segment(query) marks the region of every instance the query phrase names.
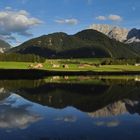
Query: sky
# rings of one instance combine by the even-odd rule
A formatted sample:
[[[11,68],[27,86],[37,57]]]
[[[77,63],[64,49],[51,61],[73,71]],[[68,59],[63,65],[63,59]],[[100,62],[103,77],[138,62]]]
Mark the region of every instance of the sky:
[[[140,19],[139,15],[140,11],[140,0],[0,0],[0,38],[7,41],[14,46],[18,45],[29,39],[43,35],[55,32],[65,32],[69,34],[73,34],[79,31],[86,29],[93,24],[108,24],[115,25],[123,27],[130,29],[132,28],[136,28],[140,29]]]

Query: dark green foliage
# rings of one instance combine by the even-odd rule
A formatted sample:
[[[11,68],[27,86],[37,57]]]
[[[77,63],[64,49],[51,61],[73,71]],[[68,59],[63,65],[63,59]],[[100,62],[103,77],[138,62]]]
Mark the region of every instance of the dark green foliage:
[[[107,59],[102,60],[101,65],[124,65],[128,64],[129,65],[133,65],[140,62],[140,59],[139,58],[133,59],[119,59],[105,58]]]
[[[119,42],[111,39],[109,38],[105,35],[97,31],[88,29],[90,30],[85,30],[78,33],[74,35],[68,35],[64,33],[57,33],[46,35],[33,39],[30,40],[17,47],[11,49],[10,52],[17,52],[23,54],[34,54],[48,58],[108,58],[131,58],[140,57],[140,53],[136,53],[135,51],[128,47],[128,45]]]
[[[7,53],[3,53],[5,54],[0,54],[0,61],[9,61],[24,62],[43,62],[46,60],[44,58],[36,55],[30,54],[23,55],[14,53],[9,53],[11,54]]]
[[[102,65],[111,65],[113,61],[112,59],[106,59],[102,61],[101,64]]]
[[[140,55],[140,42],[135,42],[130,44],[129,43],[129,48],[136,53],[139,53]]]

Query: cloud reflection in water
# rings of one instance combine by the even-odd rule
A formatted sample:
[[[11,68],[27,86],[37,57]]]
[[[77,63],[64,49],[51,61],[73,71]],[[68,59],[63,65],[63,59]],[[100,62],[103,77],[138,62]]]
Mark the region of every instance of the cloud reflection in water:
[[[30,111],[29,108],[30,107],[32,106],[31,102],[28,102],[21,97],[15,94],[13,94],[6,99],[2,101],[0,101],[0,128],[10,129],[15,128],[22,129],[26,129],[29,125],[38,121],[42,119],[43,118],[39,115],[35,113]],[[18,104],[19,101],[21,101],[21,104]]]

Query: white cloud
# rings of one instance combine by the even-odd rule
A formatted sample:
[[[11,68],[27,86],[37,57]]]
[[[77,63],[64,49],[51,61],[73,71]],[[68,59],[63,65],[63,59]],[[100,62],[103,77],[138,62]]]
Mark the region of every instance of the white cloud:
[[[99,16],[95,18],[98,20],[104,20],[108,19],[104,16]]]
[[[118,15],[114,15],[112,14],[108,16],[108,19],[114,21],[122,21],[122,17]]]
[[[19,10],[19,11],[14,10],[10,7],[6,7],[5,10],[1,11],[0,12],[0,37],[7,38],[14,38],[14,35],[12,34],[16,34],[26,36],[30,36],[33,34],[28,31],[32,28],[32,27],[38,25],[42,23],[42,21],[36,18],[30,16],[30,15],[27,11],[23,10]]]
[[[74,18],[70,18],[72,19],[61,19],[55,20],[56,23],[63,24],[74,25],[78,24],[78,20]]]
[[[113,14],[111,14],[107,16],[102,16],[102,15],[95,18],[98,20],[107,20],[115,21],[119,22],[117,21],[122,21],[123,19],[121,16]]]

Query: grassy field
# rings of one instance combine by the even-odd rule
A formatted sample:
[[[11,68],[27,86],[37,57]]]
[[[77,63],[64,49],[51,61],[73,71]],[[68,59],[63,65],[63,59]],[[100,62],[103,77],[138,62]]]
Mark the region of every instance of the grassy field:
[[[0,69],[27,69],[28,67],[31,63],[21,62],[0,62]]]
[[[110,72],[133,71],[140,71],[140,66],[128,65],[96,65],[99,64],[101,61],[101,59],[72,59],[74,60],[64,59],[63,60],[57,59],[58,60],[48,59],[50,60],[46,60],[46,62],[42,64],[43,66],[44,67],[40,69],[46,70],[63,71],[89,71],[106,72]],[[37,65],[33,63],[21,62],[0,62],[0,69],[29,69],[29,65],[32,65],[30,64]]]

